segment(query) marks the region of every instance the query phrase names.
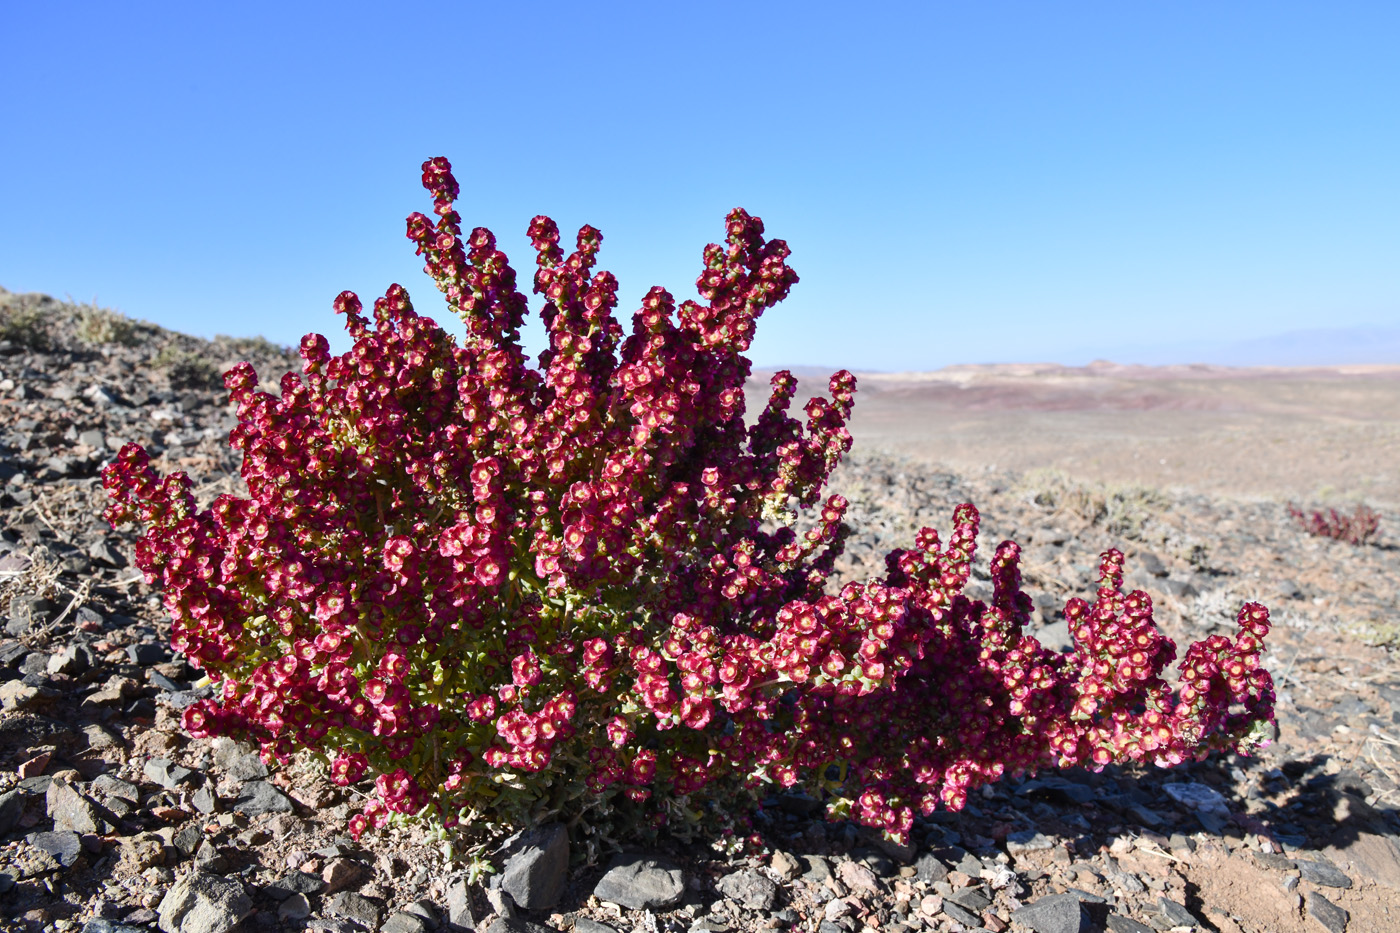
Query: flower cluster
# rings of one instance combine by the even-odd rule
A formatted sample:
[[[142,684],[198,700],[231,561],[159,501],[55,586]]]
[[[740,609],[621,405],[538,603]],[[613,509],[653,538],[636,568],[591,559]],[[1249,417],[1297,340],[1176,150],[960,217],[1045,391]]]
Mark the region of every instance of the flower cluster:
[[[1268,612],[1254,604],[1241,609],[1239,634],[1190,647],[1175,687],[1161,677],[1176,648],[1153,627],[1148,596],[1122,592],[1122,554],[1105,553],[1097,599],[1067,604],[1076,650],[1055,654],[1024,633],[1031,600],[1020,591],[1019,548],[1009,541],[993,552],[991,603],[966,597],[980,519],[972,505],[958,507],[946,545],[932,528],[887,558],[884,578],[825,592],[848,531],[843,497],[822,495],[830,472],[849,448],[855,377],[840,371],[800,419],[789,414],[797,380],[781,371],[753,424],[744,421],[748,349],[757,319],[797,283],[783,241],[765,239],[762,221],[738,209],[728,214],[725,244],[705,247],[697,301],[679,303],[661,287],[647,292],[627,334],[616,320],[617,280],[594,267],[602,234],[584,226],[567,256],[554,221],[537,216],[529,226],[549,345],[531,368],[519,342],[528,302],[489,230],[464,231],[454,204],[459,189],[444,158],[422,166],[436,217],[410,215],[406,232],[467,333],[460,346],[393,285],[368,316],[350,292],[335,299],[354,346],[336,357],[319,334],[302,340],[303,372],[284,375],[278,395],[261,391],[250,365],[234,366],[224,380],[240,417],[229,442],[242,452],[248,499],[223,496],[199,511],[185,474],[157,477],[144,450],[129,444],[104,472],[110,522],[143,522],[136,563],[163,590],[175,647],[219,683],[217,696],[189,707],[183,723],[191,735],[247,734],[273,759],[306,747],[324,754],[337,784],[373,779],[374,799],[350,825],[356,835],[398,813],[434,812],[446,825],[481,817],[498,824],[612,804],[657,823],[707,802],[800,785],[827,800],[830,811],[905,836],[916,813],[961,806],[980,783],[1042,767],[1142,759],[1166,766],[1222,748],[1254,748],[1272,721],[1273,687],[1259,660]],[[816,514],[811,531],[793,531],[800,509]]]
[[[1352,514],[1339,513],[1336,509],[1329,509],[1325,512],[1314,509],[1310,514],[1290,503],[1288,510],[1291,517],[1312,536],[1328,537],[1355,545],[1363,545],[1374,539],[1379,534],[1380,514],[1364,504],[1358,504]]]

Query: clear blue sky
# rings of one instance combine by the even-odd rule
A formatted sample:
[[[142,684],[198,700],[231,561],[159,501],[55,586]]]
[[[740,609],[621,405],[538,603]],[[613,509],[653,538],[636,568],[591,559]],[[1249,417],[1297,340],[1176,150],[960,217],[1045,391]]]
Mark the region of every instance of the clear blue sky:
[[[533,214],[548,213],[568,232],[587,222],[604,231],[602,263],[621,279],[623,324],[652,284],[692,297],[703,245],[720,237],[725,211],[741,204],[789,242],[802,283],[759,323],[755,362],[893,370],[971,362],[1111,359],[1156,362],[1298,330],[1373,328],[1377,347],[1400,325],[1400,3],[648,3],[226,4],[5,3],[0,18],[0,287],[86,299],[191,334],[263,335],[287,344],[314,330],[347,347],[329,303],[346,287],[368,301],[396,280],[408,287],[419,309],[444,321],[443,306],[404,235],[404,215],[429,205],[417,177],[424,158],[447,155],[462,181],[464,223],[491,227],[527,282],[534,258],[523,233]]]

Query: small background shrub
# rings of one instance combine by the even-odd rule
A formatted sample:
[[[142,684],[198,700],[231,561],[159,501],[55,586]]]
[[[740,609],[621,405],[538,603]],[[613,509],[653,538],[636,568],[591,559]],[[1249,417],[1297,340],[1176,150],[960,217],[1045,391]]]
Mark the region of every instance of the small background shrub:
[[[1358,504],[1352,513],[1343,513],[1334,508],[1306,512],[1290,502],[1288,508],[1289,514],[1305,531],[1314,536],[1331,538],[1358,546],[1374,541],[1379,533],[1380,514],[1364,504]]]

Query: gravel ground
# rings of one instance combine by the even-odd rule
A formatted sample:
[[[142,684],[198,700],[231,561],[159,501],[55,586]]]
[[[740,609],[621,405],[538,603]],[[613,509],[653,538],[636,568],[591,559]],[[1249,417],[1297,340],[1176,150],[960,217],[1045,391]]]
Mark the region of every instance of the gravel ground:
[[[769,848],[759,857],[729,857],[706,845],[673,843],[587,862],[546,826],[494,856],[496,874],[471,879],[418,829],[395,829],[352,843],[343,829],[362,792],[333,786],[308,758],[271,771],[248,749],[226,740],[190,740],[178,731],[179,711],[197,696],[196,672],[170,651],[159,598],[131,567],[133,536],[105,526],[98,469],[125,440],[147,445],[161,470],[184,469],[195,479],[200,503],[241,488],[218,373],[235,360],[250,359],[269,384],[297,360],[264,340],[203,342],[41,297],[0,294],[0,853],[0,928],[19,930],[350,930],[423,931],[460,927],[630,933],[785,930],[819,933],[915,933],[919,931],[1388,930],[1400,928],[1400,669],[1393,656],[1400,585],[1395,512],[1383,512],[1380,538],[1363,547],[1305,534],[1280,502],[1096,485],[1060,473],[960,472],[886,452],[856,452],[830,486],[850,498],[853,537],[838,567],[838,583],[883,572],[883,554],[927,524],[946,532],[954,504],[976,502],[984,521],[973,595],[989,595],[984,557],[1008,536],[1026,547],[1026,590],[1037,595],[1036,634],[1047,644],[1068,639],[1059,612],[1069,596],[1092,596],[1097,553],[1113,545],[1127,553],[1129,583],[1153,595],[1159,623],[1180,644],[1228,624],[1242,601],[1261,598],[1275,613],[1269,665],[1279,690],[1280,739],[1257,759],[1225,757],[1168,771],[1130,768],[1049,773],[987,787],[965,811],[919,820],[911,847],[896,848],[850,824],[825,822],[806,797],[772,798],[758,819]]]

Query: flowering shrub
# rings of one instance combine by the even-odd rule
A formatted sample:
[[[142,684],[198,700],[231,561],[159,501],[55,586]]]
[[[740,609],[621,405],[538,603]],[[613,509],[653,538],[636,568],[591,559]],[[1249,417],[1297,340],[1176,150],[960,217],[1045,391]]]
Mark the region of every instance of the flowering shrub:
[[[374,778],[374,798],[351,825],[356,834],[401,812],[512,825],[614,804],[655,824],[699,815],[712,803],[799,784],[828,801],[829,811],[906,838],[915,813],[961,806],[980,783],[1046,766],[1144,760],[1167,766],[1226,747],[1247,751],[1266,739],[1275,696],[1260,659],[1269,614],[1255,603],[1240,610],[1238,634],[1192,645],[1173,688],[1160,677],[1176,647],[1154,628],[1147,594],[1122,592],[1122,554],[1105,552],[1096,599],[1067,603],[1076,651],[1054,654],[1023,632],[1032,601],[1020,591],[1019,547],[1008,541],[994,550],[990,605],[964,596],[977,541],[978,510],[959,506],[946,544],[931,528],[888,557],[886,577],[824,593],[845,536],[843,497],[821,495],[830,472],[847,449],[855,379],[843,370],[805,407],[805,424],[787,413],[797,382],[778,372],[767,407],[746,427],[744,388],[755,321],[796,283],[783,240],[765,240],[763,222],[738,209],[728,214],[725,244],[705,247],[698,304],[653,287],[625,333],[615,320],[617,280],[593,269],[602,234],[585,225],[567,256],[550,218],[530,223],[549,345],[532,369],[519,344],[527,300],[489,230],[462,232],[450,164],[439,157],[422,166],[438,219],[411,214],[407,232],[467,333],[460,346],[392,285],[368,319],[350,292],[335,299],[355,345],[335,358],[319,334],[302,340],[303,373],[283,376],[280,397],[261,392],[247,363],[225,376],[240,421],[229,441],[242,451],[250,499],[223,496],[197,512],[186,475],[156,476],[143,449],[129,444],[105,471],[109,521],[145,523],[136,558],[148,581],[163,585],[175,646],[219,682],[218,696],[189,707],[183,725],[193,735],[244,733],[279,760],[302,747],[323,753],[338,784]],[[816,510],[817,526],[799,536],[792,528],[799,510]]]
[[[1328,537],[1359,546],[1371,540],[1378,534],[1380,517],[1378,513],[1364,504],[1359,504],[1351,515],[1340,513],[1335,509],[1328,509],[1326,513],[1316,509],[1309,514],[1290,503],[1288,507],[1289,514],[1305,531],[1314,536]]]

